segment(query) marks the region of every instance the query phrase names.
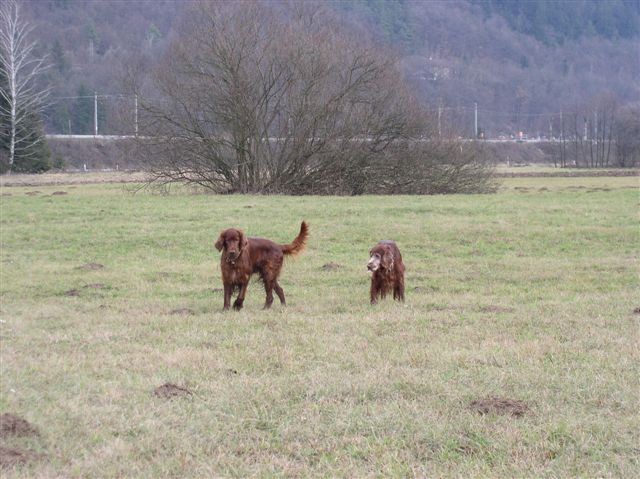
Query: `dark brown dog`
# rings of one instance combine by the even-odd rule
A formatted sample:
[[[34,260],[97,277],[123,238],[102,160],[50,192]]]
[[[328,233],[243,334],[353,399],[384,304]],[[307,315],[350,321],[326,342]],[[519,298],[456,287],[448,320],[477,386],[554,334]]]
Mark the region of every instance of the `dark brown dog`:
[[[290,245],[281,245],[267,239],[261,238],[246,237],[241,230],[234,228],[227,229],[222,232],[215,245],[218,251],[222,251],[221,262],[221,268],[224,291],[224,310],[229,309],[232,294],[235,289],[240,290],[233,306],[234,310],[241,310],[250,278],[253,273],[259,273],[265,287],[266,295],[265,310],[273,304],[273,291],[274,289],[282,304],[286,304],[283,290],[277,281],[281,271],[285,255],[295,255],[303,250],[309,233],[307,224],[303,221],[298,235]]]
[[[378,297],[383,298],[393,290],[393,294],[394,300],[398,300],[404,302],[404,273],[405,269],[400,251],[394,241],[386,240],[379,242],[370,252],[370,258],[367,264],[368,270],[372,271],[370,297],[371,304],[377,304]]]

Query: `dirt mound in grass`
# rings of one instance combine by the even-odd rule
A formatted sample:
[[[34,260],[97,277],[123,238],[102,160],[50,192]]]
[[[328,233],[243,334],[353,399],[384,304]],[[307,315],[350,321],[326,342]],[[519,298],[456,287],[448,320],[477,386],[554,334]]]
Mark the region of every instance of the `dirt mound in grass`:
[[[509,415],[517,417],[520,417],[529,412],[530,408],[524,401],[506,398],[494,397],[489,397],[481,399],[477,399],[471,402],[469,408],[483,415],[488,414]]]
[[[154,389],[154,395],[158,397],[165,398],[184,397],[191,396],[192,392],[186,388],[169,383],[166,383]]]
[[[28,450],[24,450],[2,446],[0,444],[0,468],[9,468],[19,464],[23,464],[40,458],[40,455]]]
[[[194,311],[189,308],[179,308],[177,309],[171,310],[170,313],[172,315],[193,315]]]
[[[640,307],[636,307],[633,311],[634,314],[640,314]]]
[[[53,196],[57,196],[65,195],[69,194],[65,191],[56,191],[51,194]]]
[[[331,263],[324,264],[322,267],[323,270],[328,271],[335,271],[341,268],[342,266],[336,263],[330,262]]]
[[[80,292],[80,291],[76,289],[72,289],[67,291],[63,294],[66,296],[74,297],[75,296],[79,296]]]
[[[11,413],[5,413],[0,416],[0,437],[3,438],[11,436],[30,436],[39,434],[37,429],[24,419]]]
[[[95,263],[91,262],[93,263],[87,263],[78,267],[77,269],[79,269],[91,271],[99,270],[104,268],[104,265],[97,263]]]

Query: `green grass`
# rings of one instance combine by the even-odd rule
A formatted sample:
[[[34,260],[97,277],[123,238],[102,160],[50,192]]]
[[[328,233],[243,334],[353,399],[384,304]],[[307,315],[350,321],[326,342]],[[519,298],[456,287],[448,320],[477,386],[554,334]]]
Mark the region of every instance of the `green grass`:
[[[513,178],[498,194],[473,196],[321,197],[216,196],[179,192],[171,195],[129,194],[121,185],[3,187],[1,202],[1,412],[13,412],[40,428],[39,437],[2,438],[1,445],[33,450],[42,456],[25,466],[3,470],[3,477],[419,476],[430,477],[636,477],[640,472],[638,418],[638,317],[632,310],[640,305],[638,273],[639,226],[637,178]],[[251,234],[289,243],[297,234],[302,218],[312,225],[307,252],[285,264],[281,282],[289,304],[263,312],[264,291],[258,282],[251,283],[243,311],[222,313],[219,255],[212,246],[221,228],[236,226]],[[407,292],[404,306],[387,300],[372,308],[368,303],[367,252],[378,239],[396,239],[405,259]],[[531,411],[520,418],[494,414],[482,416],[468,408],[473,399],[496,396],[526,401]],[[185,386],[195,394],[189,398],[159,399],[152,392],[165,381]],[[91,261],[105,265],[94,271],[77,268]],[[321,269],[329,261],[342,266],[334,272]],[[190,308],[193,315],[170,314],[177,308]],[[64,295],[75,288],[80,296]],[[63,189],[68,195],[49,196]]]

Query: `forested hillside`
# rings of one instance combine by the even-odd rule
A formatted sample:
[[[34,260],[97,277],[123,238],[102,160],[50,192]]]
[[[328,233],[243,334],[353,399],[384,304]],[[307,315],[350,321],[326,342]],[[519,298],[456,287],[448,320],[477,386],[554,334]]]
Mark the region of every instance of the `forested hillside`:
[[[620,38],[628,39],[636,37],[640,32],[640,3],[636,0],[608,0],[604,1],[584,0],[574,0],[570,1],[552,0],[525,1],[513,0],[473,0],[473,3],[481,7],[486,16],[499,15],[505,18],[512,29],[518,32],[530,35],[547,44],[560,44],[585,37],[598,36],[612,40]]]
[[[393,49],[419,100],[442,112],[443,121],[468,135],[473,129],[474,102],[478,104],[480,130],[492,136],[520,131],[547,132],[557,120],[560,110],[570,113],[591,111],[594,104],[606,100],[622,106],[640,100],[639,30],[640,4],[637,0],[585,1],[556,1],[476,0],[452,2],[421,2],[374,0],[352,0],[328,4],[356,28],[369,31],[380,47]],[[124,92],[120,77],[122,62],[133,55],[159,59],[174,31],[185,4],[181,2],[148,0],[127,2],[64,0],[23,2],[24,8],[34,24],[41,51],[48,54],[53,64],[48,80],[53,84],[52,103],[46,123],[47,132],[89,133],[93,127],[93,93],[98,92],[101,131],[109,133],[123,132],[133,107],[132,98],[113,96]]]

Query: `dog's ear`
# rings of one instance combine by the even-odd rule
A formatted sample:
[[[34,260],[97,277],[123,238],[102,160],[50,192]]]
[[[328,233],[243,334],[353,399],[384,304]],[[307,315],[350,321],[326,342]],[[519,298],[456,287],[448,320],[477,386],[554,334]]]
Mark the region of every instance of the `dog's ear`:
[[[224,233],[225,232],[221,233],[215,244],[215,248],[219,251],[220,251],[223,249],[224,245]]]
[[[244,249],[248,244],[248,240],[243,232],[244,231],[239,230],[238,231],[240,235],[240,250],[244,250]]]
[[[384,254],[382,255],[381,262],[382,266],[387,270],[389,270],[393,269],[394,263],[393,252],[390,247],[385,247],[384,250]]]

